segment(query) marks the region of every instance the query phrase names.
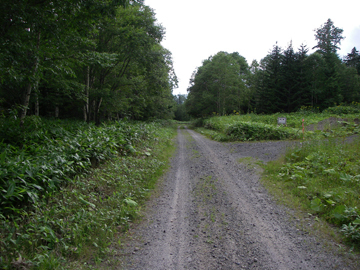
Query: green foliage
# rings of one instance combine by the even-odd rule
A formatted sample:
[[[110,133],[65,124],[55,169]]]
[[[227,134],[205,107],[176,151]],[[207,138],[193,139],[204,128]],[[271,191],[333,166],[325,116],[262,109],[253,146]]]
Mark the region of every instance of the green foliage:
[[[94,82],[90,90],[89,99],[95,101],[99,107],[99,114],[95,118],[100,117],[102,113],[112,116],[122,115],[138,120],[147,120],[153,118],[173,118],[172,89],[178,84],[172,65],[171,53],[159,44],[164,36],[164,30],[162,26],[155,23],[155,15],[149,7],[136,5],[117,9],[116,19],[106,23],[107,27],[96,37],[99,53],[115,54],[114,60],[105,66],[91,63],[91,71],[89,75]]]
[[[349,52],[347,56],[345,56],[344,61],[347,66],[355,68],[358,74],[360,75],[360,57],[359,50],[358,52],[355,46],[350,53]]]
[[[319,107],[307,106],[301,106],[299,110],[298,111],[300,114],[305,115],[315,114],[320,113],[320,111]]]
[[[175,114],[175,118],[173,119],[180,121],[189,121],[190,119],[190,117],[186,110],[185,104],[187,96],[185,95],[177,94],[179,95],[174,96],[174,100],[176,103],[176,108],[174,114]]]
[[[318,43],[317,45],[313,47],[313,49],[318,48],[318,50],[322,53],[335,53],[338,48],[339,50],[338,44],[340,44],[342,39],[344,39],[343,35],[342,37],[343,30],[335,26],[331,19],[328,19],[326,23],[319,28],[315,30],[316,34],[315,33],[315,37]]]
[[[224,115],[230,113],[234,110],[240,111],[242,110],[246,111],[247,109],[250,97],[248,88],[245,86],[248,79],[249,71],[249,67],[245,59],[236,52],[232,53],[222,52],[218,52],[215,56],[210,56],[207,60],[203,61],[203,65],[194,72],[191,81],[191,85],[188,90],[189,94],[186,103],[187,112],[194,117],[204,117],[209,116],[214,112],[220,115]]]
[[[223,133],[215,130],[213,130],[202,128],[197,128],[196,130],[202,134],[213,140],[223,142],[227,142],[231,140],[230,138]]]
[[[145,200],[168,161],[174,133],[174,129],[164,127],[165,123],[141,123],[119,122],[105,124],[100,127],[77,127],[77,123],[58,121],[52,124],[62,132],[53,132],[57,142],[56,146],[60,145],[63,149],[53,148],[44,154],[42,166],[46,166],[51,170],[55,170],[52,158],[57,154],[49,151],[58,151],[61,157],[63,152],[77,154],[81,157],[90,155],[92,146],[96,151],[97,146],[106,148],[111,152],[108,146],[108,141],[119,140],[126,143],[118,146],[115,154],[110,161],[90,170],[91,162],[83,162],[84,168],[77,172],[77,176],[69,178],[66,185],[62,184],[58,189],[46,194],[46,198],[38,193],[38,198],[30,203],[27,208],[21,208],[17,204],[19,215],[13,211],[6,214],[0,214],[0,269],[22,268],[49,269],[60,267],[70,270],[72,262],[87,261],[95,261],[110,252],[109,246],[118,237],[120,233],[128,229],[132,221],[137,217],[143,201]],[[33,178],[22,176],[23,189],[31,190]],[[136,154],[131,154],[122,147],[131,144]],[[65,135],[71,131],[77,131],[71,139]],[[12,162],[2,154],[0,160]],[[70,165],[76,171],[75,162]],[[49,182],[54,180],[49,177],[45,181]],[[5,191],[2,189],[2,200]],[[44,145],[50,142],[44,140]],[[62,170],[62,166],[55,169]],[[17,192],[16,187],[12,193]]]
[[[360,168],[358,164],[360,149],[360,140],[356,139],[354,142],[348,143],[344,142],[339,139],[332,139],[328,141],[315,141],[304,143],[299,147],[289,150],[283,162],[275,164],[269,164],[266,169],[268,177],[284,192],[288,193],[295,197],[300,199],[305,210],[323,218],[330,223],[338,226],[340,230],[349,241],[360,244],[360,230],[359,225],[360,221],[359,210],[360,205],[359,201],[360,191]]]
[[[300,138],[299,134],[294,130],[289,129],[282,126],[273,126],[261,123],[252,122],[254,123],[246,122],[239,122],[229,126],[226,130],[227,135],[234,140],[243,141],[247,141],[270,140],[279,140]]]
[[[80,122],[42,120],[38,118],[26,118],[25,132],[16,120],[3,119],[1,123],[2,129],[0,140],[1,156],[0,160],[1,174],[1,213],[6,214],[17,213],[21,212],[21,207],[30,203],[36,203],[42,196],[49,197],[64,183],[68,183],[74,175],[88,171],[91,167],[95,167],[105,160],[112,158],[119,154],[136,154],[135,145],[149,136],[148,124],[140,124],[134,125],[128,122],[118,122],[97,127]]]
[[[324,113],[334,114],[338,115],[345,114],[359,114],[360,112],[360,104],[358,103],[357,103],[352,106],[345,106],[341,105],[333,107],[330,107],[324,110]]]
[[[314,48],[319,49],[314,53],[307,55],[308,49],[302,45],[298,51],[294,52],[291,44],[287,49],[283,50],[276,44],[271,52],[261,60],[260,67],[253,69],[251,79],[251,87],[254,97],[253,101],[258,113],[292,112],[297,111],[303,106],[310,106],[314,108],[318,107],[322,110],[333,105],[342,102],[350,103],[354,101],[360,101],[359,91],[360,87],[359,81],[360,77],[357,71],[359,58],[355,47],[346,58],[345,65],[336,53],[338,46],[343,38],[342,34],[343,30],[334,26],[333,22],[329,19],[325,24],[316,30],[315,37],[318,43]]]
[[[303,106],[297,113],[278,113],[269,115],[257,114],[253,113],[241,115],[237,113],[226,116],[215,116],[205,119],[197,119],[192,122],[194,127],[204,127],[207,131],[203,129],[201,131],[213,139],[223,141],[246,140],[264,140],[301,139],[319,139],[333,137],[342,137],[360,133],[360,128],[358,123],[359,113],[352,113],[357,111],[357,105],[355,102],[352,107],[346,106],[340,106],[341,110],[337,111],[330,108],[321,113],[316,113],[320,110],[317,108]],[[285,126],[278,126],[277,121],[278,117],[283,117],[287,118]],[[342,114],[343,110],[346,113]]]
[[[178,84],[172,64],[171,53],[160,45],[165,29],[157,23],[154,12],[140,0],[134,1],[123,0],[117,1],[90,0],[86,1],[27,1],[17,2],[5,0],[0,2],[0,99],[5,109],[9,109],[20,104],[18,116],[33,115],[52,116],[64,118],[76,118],[99,123],[105,119],[127,117],[134,119],[173,118],[172,97],[171,91]]]

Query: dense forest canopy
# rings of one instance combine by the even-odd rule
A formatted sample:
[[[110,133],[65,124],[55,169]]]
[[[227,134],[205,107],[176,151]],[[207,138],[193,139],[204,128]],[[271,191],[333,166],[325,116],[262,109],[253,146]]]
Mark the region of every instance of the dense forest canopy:
[[[18,1],[3,0],[0,4],[0,114],[4,116],[11,115],[22,119],[27,115],[32,115],[61,118],[74,118],[98,122],[105,119],[127,118],[141,120],[156,118],[173,118],[186,121],[191,117],[251,112],[266,113],[298,111],[302,106],[311,106],[320,110],[341,103],[360,102],[360,53],[355,47],[342,60],[337,53],[343,36],[343,30],[336,27],[330,19],[315,31],[316,45],[312,54],[304,44],[296,50],[291,44],[283,50],[276,43],[270,52],[259,63],[255,60],[249,65],[244,57],[237,52],[229,53],[222,51],[204,60],[202,66],[196,69],[191,77],[187,95],[172,96],[172,91],[177,85],[177,78],[173,66],[171,52],[161,45],[166,30],[157,23],[153,10],[141,1],[117,0],[61,1],[38,0]]]
[[[270,52],[258,63],[255,59],[249,67],[245,59],[237,53],[220,52],[203,61],[203,65],[195,70],[191,79],[186,104],[187,112],[194,117],[201,117],[215,114],[222,115],[236,112],[240,113],[253,112],[262,113],[293,112],[298,110],[303,106],[311,106],[319,110],[341,103],[360,102],[360,56],[355,47],[343,60],[337,54],[338,46],[343,38],[343,30],[335,26],[329,18],[325,24],[315,30],[315,38],[318,44],[312,49],[317,49],[314,53],[308,54],[309,49],[303,44],[296,52],[293,47],[291,41],[288,48],[282,49],[276,43]]]
[[[0,109],[3,115],[10,111],[21,118],[33,114],[43,116],[69,118],[82,118],[88,121],[95,121],[125,117],[136,119],[163,118],[172,117],[174,103],[172,90],[178,83],[173,69],[171,53],[160,44],[165,34],[164,28],[156,22],[154,12],[141,1],[113,0],[61,1],[38,0],[16,1],[5,0],[0,2]]]

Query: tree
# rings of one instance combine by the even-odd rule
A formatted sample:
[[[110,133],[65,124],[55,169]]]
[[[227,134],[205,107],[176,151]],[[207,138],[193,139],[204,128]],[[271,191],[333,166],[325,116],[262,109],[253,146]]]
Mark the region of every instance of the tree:
[[[35,112],[39,114],[39,104],[42,100],[42,91],[46,92],[47,97],[53,96],[55,111],[59,111],[59,100],[65,96],[69,99],[83,99],[88,100],[91,79],[89,75],[94,71],[89,68],[96,63],[108,66],[113,59],[113,55],[97,52],[95,39],[109,23],[115,20],[116,13],[119,7],[141,5],[144,1],[114,0],[95,0],[83,1],[79,0],[73,1],[62,0],[58,1],[43,0],[31,1],[13,1],[5,0],[0,2],[0,96],[6,96],[6,102],[8,107],[15,105],[21,105],[20,117],[24,118],[33,103],[35,106]]]
[[[310,96],[309,100],[302,105],[309,105],[313,107],[317,107],[321,105],[322,99],[322,93],[325,92],[324,82],[326,78],[325,75],[325,61],[323,57],[320,53],[316,52],[308,56],[306,60],[306,72],[310,85]]]
[[[340,48],[336,45],[341,44],[341,40],[345,38],[342,36],[343,30],[334,26],[333,22],[329,18],[326,23],[319,28],[315,30],[315,39],[316,39],[318,43],[317,45],[313,47],[313,49],[318,48],[318,51],[322,53],[336,53],[336,51]]]
[[[262,72],[261,81],[261,85],[257,93],[257,100],[258,102],[256,106],[257,112],[270,113],[281,111],[283,110],[283,106],[281,104],[286,98],[281,84],[282,82],[282,72],[281,65],[283,56],[281,48],[276,44],[273,48],[270,54],[261,60],[261,64],[260,64]]]
[[[342,35],[343,30],[334,26],[333,22],[329,18],[326,23],[319,28],[315,30],[315,37],[318,43],[314,48],[318,48],[317,52],[318,52],[324,57],[325,63],[325,67],[324,72],[325,76],[324,85],[325,91],[322,92],[321,103],[321,108],[326,108],[335,104],[339,103],[343,100],[343,96],[341,94],[341,87],[339,77],[339,65],[342,63],[336,53],[337,49],[339,49],[338,45],[344,37]]]
[[[203,61],[203,65],[194,72],[190,82],[191,85],[188,89],[188,98],[186,104],[189,114],[195,117],[206,116],[214,113],[222,115],[231,113],[234,111],[243,111],[247,105],[248,107],[247,81],[249,73],[249,68],[245,59],[237,53],[230,54],[225,52],[220,52],[215,55],[208,58],[207,60]]]
[[[300,95],[298,87],[298,72],[297,68],[298,62],[297,55],[294,51],[292,45],[292,41],[287,49],[283,53],[281,68],[281,84],[284,100],[280,100],[281,104],[282,110],[286,112],[291,112],[295,110],[300,107],[299,105],[300,99]]]
[[[17,103],[22,105],[21,118],[25,117],[31,101],[32,93],[36,91],[37,112],[41,87],[49,90],[54,87],[60,89],[64,86],[69,85],[69,81],[74,82],[75,69],[79,66],[73,62],[84,63],[84,51],[80,49],[90,42],[88,38],[90,32],[94,32],[94,26],[99,19],[108,16],[113,13],[119,5],[125,5],[130,1],[124,0],[111,1],[107,0],[71,1],[64,0],[56,1],[45,0],[31,1],[13,1],[5,0],[0,2],[0,73],[1,93],[16,89],[17,95],[21,97],[21,102],[13,100]],[[81,84],[73,83],[71,87],[71,92],[81,91]]]
[[[160,45],[160,43],[164,35],[164,29],[159,25],[154,24],[156,20],[154,13],[149,7],[143,6],[130,6],[126,8],[119,8],[117,14],[116,20],[106,26],[97,39],[98,44],[97,49],[99,53],[113,54],[115,58],[113,62],[106,66],[94,65],[94,83],[92,87],[97,90],[92,97],[96,104],[95,113],[100,112],[108,115],[120,113],[135,119],[145,119],[153,117],[157,117],[161,118],[168,116],[172,113],[172,88],[176,86],[176,76],[173,70],[171,53]]]
[[[304,105],[307,106],[311,105],[311,93],[310,72],[309,74],[310,67],[307,60],[309,56],[307,55],[308,51],[307,46],[303,44],[302,44],[298,50],[297,54],[296,55],[297,60],[296,71],[297,95],[295,99],[297,100],[296,105],[293,109],[293,111],[297,111],[299,109]]]
[[[346,65],[346,66],[355,68],[360,76],[360,56],[359,51],[356,50],[356,47],[354,47],[350,53],[345,56],[344,61]]]
[[[175,120],[182,121],[186,121],[190,120],[190,118],[186,111],[185,103],[187,98],[186,95],[180,94],[174,96],[174,101],[176,102],[175,119]]]
[[[360,55],[355,46],[348,55],[344,57],[344,58],[342,67],[340,73],[343,87],[342,94],[344,98],[344,102],[350,103],[355,101],[356,102],[360,102]]]
[[[342,90],[343,102],[348,103],[356,102],[360,102],[360,77],[357,71],[354,67],[350,66],[347,66],[343,64],[341,67],[340,72],[340,80],[342,88]]]
[[[260,92],[257,90],[261,88],[261,86],[262,70],[260,70],[260,66],[257,60],[253,60],[250,66],[249,70],[250,72],[248,78],[248,86],[249,100],[247,112],[252,112],[256,111],[256,105],[260,103],[257,93]]]

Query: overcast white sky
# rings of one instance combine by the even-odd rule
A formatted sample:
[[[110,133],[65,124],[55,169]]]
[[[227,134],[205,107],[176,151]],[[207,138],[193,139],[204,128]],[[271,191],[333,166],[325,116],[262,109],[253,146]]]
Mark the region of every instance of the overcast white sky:
[[[333,22],[335,26],[344,30],[343,34],[345,38],[341,43],[339,55],[344,57],[354,46],[360,51],[360,1],[356,0],[304,0],[300,1],[288,0],[196,0],[145,0],[145,4],[155,10],[157,21],[166,28],[166,36],[161,45],[172,52],[175,72],[179,81],[179,88],[174,90],[173,94],[186,94],[191,75],[196,68],[202,65],[202,61],[220,51],[225,51],[231,53],[235,51],[247,59],[249,66],[254,59],[259,61],[271,51],[276,42],[285,50],[292,39],[295,52],[303,42],[310,49],[316,45],[314,30],[324,24],[329,17]]]

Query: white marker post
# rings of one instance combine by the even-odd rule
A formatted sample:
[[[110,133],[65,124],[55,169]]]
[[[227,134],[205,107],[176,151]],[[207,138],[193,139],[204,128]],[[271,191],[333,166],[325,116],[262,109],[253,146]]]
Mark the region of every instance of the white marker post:
[[[286,118],[284,117],[279,117],[277,121],[278,125],[286,125]]]

